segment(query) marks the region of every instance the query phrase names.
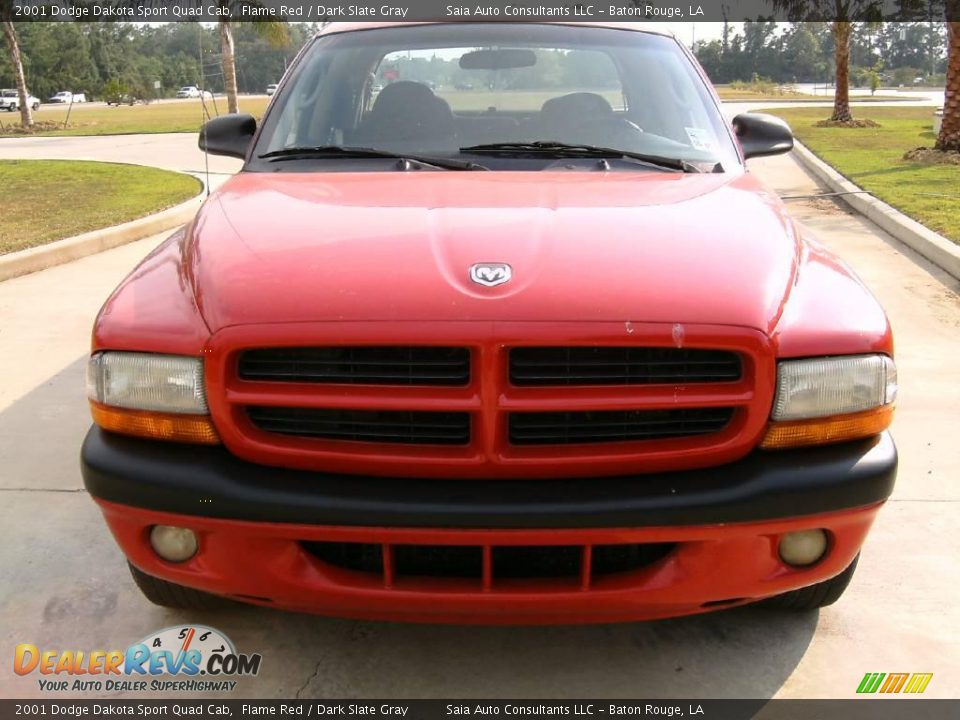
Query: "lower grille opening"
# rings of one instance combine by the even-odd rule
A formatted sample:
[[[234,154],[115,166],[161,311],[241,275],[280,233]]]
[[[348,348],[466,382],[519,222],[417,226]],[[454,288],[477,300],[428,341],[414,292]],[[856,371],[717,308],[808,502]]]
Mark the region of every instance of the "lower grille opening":
[[[676,548],[676,543],[648,543],[640,544],[600,545],[592,547],[592,571],[594,575],[609,575],[641,569],[652,565],[668,556]]]
[[[731,598],[719,600],[705,602],[701,604],[701,608],[717,608],[737,604],[746,600],[748,598],[740,597],[735,598]]]
[[[690,437],[722,431],[733,417],[733,408],[709,407],[685,409],[569,412],[544,412],[512,413],[509,417],[509,441],[516,445],[533,445],[633,441]]]
[[[586,546],[495,546],[491,548],[492,579],[582,578]],[[406,545],[392,545],[395,577],[470,578],[480,581],[483,576],[483,546]],[[675,543],[597,545],[590,549],[591,578],[639,570],[652,565],[668,556],[677,547]],[[378,575],[385,575],[383,546],[379,544],[338,542],[302,542],[304,549],[319,560],[339,568]]]
[[[386,443],[448,445],[467,445],[470,439],[470,417],[468,413],[446,412],[380,411],[247,406],[249,420],[259,429],[267,432],[299,437]]]
[[[328,564],[344,569],[362,572],[379,574],[383,572],[383,546],[378,544],[335,542],[303,542],[302,545],[310,554]]]
[[[401,577],[441,577],[478,578],[482,577],[483,553],[481,546],[411,546],[393,546],[396,576]]]
[[[535,578],[580,577],[583,551],[583,546],[501,546],[493,548],[492,555],[497,577],[514,579],[521,578]]]

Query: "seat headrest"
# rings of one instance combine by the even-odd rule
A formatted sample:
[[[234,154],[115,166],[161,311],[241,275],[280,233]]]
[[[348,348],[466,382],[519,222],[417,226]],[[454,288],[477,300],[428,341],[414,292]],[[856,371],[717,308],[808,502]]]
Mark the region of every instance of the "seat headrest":
[[[427,105],[435,102],[437,98],[427,85],[411,81],[398,81],[384,87],[378,94],[371,111],[376,114],[392,112],[395,108],[413,105]]]
[[[542,116],[549,118],[558,118],[562,119],[568,116],[604,116],[613,114],[613,109],[609,102],[598,94],[587,92],[577,92],[550,99],[544,103],[541,109]]]

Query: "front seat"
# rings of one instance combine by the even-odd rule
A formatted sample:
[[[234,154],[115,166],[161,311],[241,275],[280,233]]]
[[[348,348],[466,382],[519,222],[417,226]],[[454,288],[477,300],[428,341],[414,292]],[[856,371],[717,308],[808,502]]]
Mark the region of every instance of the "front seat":
[[[553,98],[545,102],[541,108],[539,122],[542,135],[541,140],[574,143],[594,143],[605,136],[616,119],[613,109],[609,102],[598,94],[587,92],[577,92]]]
[[[357,129],[354,144],[382,148],[395,143],[433,147],[451,145],[456,131],[455,119],[449,105],[424,84],[410,81],[398,81],[383,88],[378,95],[370,112]]]

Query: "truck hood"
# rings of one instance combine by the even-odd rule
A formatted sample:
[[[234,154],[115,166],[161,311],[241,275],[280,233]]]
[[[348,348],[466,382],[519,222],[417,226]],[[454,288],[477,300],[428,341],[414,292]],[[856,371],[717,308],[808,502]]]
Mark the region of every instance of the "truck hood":
[[[203,317],[213,332],[232,325],[319,321],[624,321],[739,325],[769,333],[780,314],[796,269],[799,241],[778,200],[747,174],[680,174],[653,172],[421,172],[375,173],[240,173],[208,199],[193,225],[185,251],[186,270]],[[509,263],[513,280],[491,289],[472,282],[468,271],[474,263]]]

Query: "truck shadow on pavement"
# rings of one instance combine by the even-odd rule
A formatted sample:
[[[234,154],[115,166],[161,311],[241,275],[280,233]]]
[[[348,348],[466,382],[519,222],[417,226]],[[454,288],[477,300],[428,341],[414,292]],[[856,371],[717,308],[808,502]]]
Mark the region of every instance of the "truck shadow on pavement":
[[[703,698],[772,697],[795,670],[817,630],[818,613],[791,615],[747,607],[687,618],[635,624],[557,627],[506,627],[411,625],[343,620],[236,605],[214,612],[176,611],[153,606],[140,595],[95,505],[82,488],[77,454],[90,420],[84,393],[84,356],[0,413],[0,570],[6,581],[0,585],[0,624],[11,648],[16,642],[34,642],[48,647],[123,648],[162,628],[195,622],[215,627],[231,638],[240,653],[262,653],[262,669],[258,677],[241,679],[230,697],[425,698]],[[0,686],[12,697],[38,696],[36,679],[15,677],[8,663],[0,671]]]
[[[715,698],[772,697],[796,669],[812,639],[818,622],[818,612],[793,615],[746,607],[699,616],[652,622],[613,625],[521,627],[421,625],[343,620],[240,607],[204,615],[204,621],[224,631],[245,651],[263,651],[265,668],[269,659],[299,676],[299,683],[282,691],[302,697],[413,698]],[[272,694],[280,689],[270,681],[272,671],[245,686],[252,695]],[[168,613],[168,624],[196,618],[189,614]]]

